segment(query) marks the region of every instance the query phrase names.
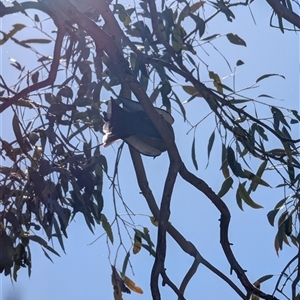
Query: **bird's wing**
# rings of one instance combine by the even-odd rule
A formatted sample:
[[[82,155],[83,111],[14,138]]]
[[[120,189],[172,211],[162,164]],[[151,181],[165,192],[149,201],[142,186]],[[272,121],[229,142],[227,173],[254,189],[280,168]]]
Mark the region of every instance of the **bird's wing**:
[[[122,97],[119,96],[118,99],[123,105],[124,108],[130,112],[144,111],[144,110],[140,103],[136,101],[135,101]],[[158,108],[155,107],[155,108],[161,117],[167,122],[171,125],[174,123],[174,120],[172,116],[166,111],[162,109]]]
[[[162,152],[161,150],[151,146],[147,141],[147,143],[137,135],[133,135],[124,139],[125,142],[131,146],[140,153],[145,155],[148,156],[154,157],[159,156]]]

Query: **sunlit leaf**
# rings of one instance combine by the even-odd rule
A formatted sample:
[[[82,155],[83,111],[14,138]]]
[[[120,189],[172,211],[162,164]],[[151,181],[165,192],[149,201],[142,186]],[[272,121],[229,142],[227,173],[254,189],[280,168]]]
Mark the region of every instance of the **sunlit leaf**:
[[[144,227],[143,230],[142,238],[146,241],[147,241],[147,242],[150,247],[154,247],[154,245],[149,234],[149,229],[146,227]]]
[[[268,274],[270,275],[265,275],[261,277],[257,280],[257,282],[262,283],[272,278],[274,275]]]
[[[175,51],[179,53],[182,48],[183,44],[184,31],[182,27],[180,25],[176,24],[175,23],[172,33],[172,46]]]
[[[143,290],[140,287],[136,286],[136,284],[129,278],[125,275],[123,280],[127,287],[131,290],[137,293],[142,294],[143,294]]]
[[[195,12],[205,4],[205,1],[199,1],[195,3],[190,6],[190,12],[194,13]]]
[[[114,294],[114,299],[117,300],[122,300],[122,292],[131,293],[130,291],[125,285],[123,280],[118,273],[118,272],[114,266],[112,264],[111,266],[112,270],[111,281],[113,286]]]
[[[181,11],[178,18],[178,23],[182,22],[189,14],[190,12],[190,7],[187,3],[186,5]]]
[[[153,225],[157,227],[158,227],[158,222],[154,216],[150,216],[150,220]]]
[[[101,214],[101,223],[103,228],[107,234],[107,235],[113,245],[114,240],[113,235],[113,234],[110,223],[108,221],[105,215],[103,214]]]
[[[243,171],[246,175],[248,179],[252,181],[253,184],[258,185],[258,184],[268,187],[270,187],[270,185],[258,176],[249,171],[244,169]],[[254,191],[256,188],[257,187],[253,185],[253,187],[251,184],[251,189]],[[252,188],[256,187],[255,188],[255,189]]]
[[[133,249],[133,253],[136,254],[140,252],[142,246],[141,237],[141,236],[138,231],[135,231],[134,240]]]
[[[217,195],[218,195],[218,197],[222,198],[229,190],[232,186],[233,182],[233,179],[230,177],[229,177],[225,179],[222,185],[220,190]]]
[[[187,94],[199,97],[201,97],[201,96],[197,89],[193,86],[182,86],[183,89]]]
[[[255,209],[263,208],[262,206],[254,202],[247,191],[244,185],[240,183],[238,187],[240,197],[243,199],[246,204]]]
[[[216,88],[217,89],[219,93],[223,94],[223,90],[220,84],[221,84],[221,80],[219,76],[219,75],[212,71],[209,71],[209,78],[213,79],[213,83]]]

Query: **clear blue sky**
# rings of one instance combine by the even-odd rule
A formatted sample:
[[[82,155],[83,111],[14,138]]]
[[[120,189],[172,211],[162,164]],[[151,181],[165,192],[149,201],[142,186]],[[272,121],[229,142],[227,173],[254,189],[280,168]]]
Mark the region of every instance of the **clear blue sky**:
[[[60,258],[51,255],[54,263],[46,259],[40,247],[32,242],[32,276],[28,278],[26,270],[19,270],[18,282],[12,284],[9,277],[0,276],[0,300],[13,300],[113,299],[106,237],[103,237],[93,244],[88,245],[103,233],[102,227],[96,228],[94,236],[88,229],[82,217],[78,214],[68,230],[69,239],[65,240],[66,256],[55,241],[53,246],[62,254]],[[259,87],[249,91],[246,95],[254,97],[260,94],[269,94],[278,99],[266,99],[270,104],[299,109],[299,35],[290,31],[283,34],[278,30],[269,27],[270,8],[265,1],[255,1],[251,7],[256,22],[255,26],[247,8],[235,10],[236,20],[231,23],[227,22],[224,15],[219,15],[207,28],[204,37],[217,33],[224,35],[231,32],[238,35],[246,41],[248,47],[241,47],[230,44],[225,37],[217,39],[213,44],[224,54],[233,68],[239,58],[246,64],[238,68],[236,76],[236,87],[243,88],[252,85],[259,76],[269,73],[277,73],[286,76],[286,81],[279,77],[274,77],[261,82]],[[225,196],[224,200],[231,210],[232,220],[229,235],[236,256],[252,282],[268,273],[278,275],[289,258],[296,254],[295,247],[285,247],[279,258],[275,253],[273,243],[276,230],[268,224],[266,215],[284,195],[282,191],[260,187],[254,198],[265,209],[253,210],[246,206],[243,213],[236,205],[234,191]],[[230,275],[230,269],[219,244],[219,214],[206,198],[191,187],[179,177],[172,200],[171,222],[186,238],[194,243],[203,256],[236,282],[235,275]],[[149,221],[149,212],[137,186],[127,147],[124,147],[119,173],[123,198],[132,210],[139,213],[135,218],[135,222],[149,228],[153,241],[156,242],[155,228]],[[209,118],[198,127],[196,140],[199,169],[195,174],[204,179],[217,193],[224,179],[219,171],[221,160],[217,142],[212,151],[209,168],[205,169],[207,161],[207,145],[208,139],[214,128],[213,120]],[[186,293],[186,299],[229,299],[234,300],[239,298],[227,285],[204,267],[200,265],[197,273],[188,286]],[[128,267],[127,273],[144,291],[144,295],[132,294],[123,296],[124,299],[150,299],[149,277],[154,259],[143,249],[138,255],[131,254],[134,276]],[[175,283],[179,284],[192,262],[192,258],[184,254],[172,240],[168,239],[166,266],[167,272]],[[149,183],[159,203],[168,166],[166,153],[155,159],[144,157]],[[193,135],[187,133],[190,128],[173,109],[175,120],[174,126],[178,148],[188,168],[194,172],[190,154]],[[230,87],[232,83],[231,72],[222,58],[211,46],[205,45],[205,52],[199,49],[199,55],[209,66],[209,70],[216,72],[222,77],[230,76],[222,82]],[[1,63],[1,74],[13,70],[8,65],[11,57],[24,61],[19,52],[20,48],[9,42],[0,47]],[[209,111],[201,97],[185,105],[189,120],[193,125]],[[104,193],[105,205],[103,212],[111,221],[113,217],[112,192],[107,182]],[[0,28],[6,33],[13,23],[29,22],[19,14],[1,19]],[[4,115],[0,115],[1,137],[6,138],[11,134],[9,125],[10,119],[8,110]],[[112,175],[116,146],[101,150],[107,157]],[[162,299],[175,299],[175,296],[168,287],[161,287]],[[262,285],[263,291],[271,293],[277,279],[276,275],[274,279]],[[281,182],[270,172],[263,178],[273,186]],[[125,253],[122,248],[117,259],[117,267],[121,269]],[[114,263],[117,242],[111,249],[110,262]],[[206,68],[202,64],[200,73],[204,80],[208,78]],[[30,38],[30,32],[25,33],[21,32],[19,37]],[[55,28],[50,22],[44,28],[50,31]],[[120,0],[120,3],[133,5],[134,2]],[[208,17],[210,9],[206,6],[205,16]],[[181,93],[182,101],[187,100],[187,96]],[[51,55],[51,44],[46,51]],[[299,129],[293,135],[299,138]],[[179,84],[185,84],[181,78]]]

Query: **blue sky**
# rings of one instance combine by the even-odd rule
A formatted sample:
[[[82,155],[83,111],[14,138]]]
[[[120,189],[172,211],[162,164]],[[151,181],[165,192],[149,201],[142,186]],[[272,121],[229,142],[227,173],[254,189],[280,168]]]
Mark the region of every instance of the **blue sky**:
[[[0,300],[73,299],[112,299],[112,288],[110,280],[110,263],[114,263],[117,243],[112,247],[104,236],[89,246],[103,231],[102,227],[96,228],[94,235],[90,232],[81,216],[77,215],[68,230],[69,239],[65,240],[66,256],[55,240],[53,245],[61,255],[60,259],[51,255],[54,263],[46,259],[40,247],[32,242],[32,276],[28,278],[26,270],[20,270],[17,283],[12,284],[10,278],[0,275]],[[217,33],[224,35],[231,32],[238,35],[246,41],[248,47],[241,47],[230,44],[225,36],[216,40],[214,44],[224,55],[233,67],[239,58],[246,63],[237,69],[236,86],[241,89],[252,85],[259,76],[269,73],[284,74],[286,81],[279,77],[273,77],[259,83],[259,87],[248,91],[247,96],[255,97],[262,93],[271,95],[277,99],[263,99],[267,103],[299,110],[299,39],[297,34],[293,32],[282,33],[277,29],[269,27],[270,8],[265,1],[255,1],[251,7],[256,22],[255,26],[248,8],[235,10],[236,20],[231,23],[227,22],[224,15],[219,15],[207,28],[204,37]],[[261,187],[254,195],[255,200],[265,208],[257,211],[247,207],[242,211],[236,206],[234,190],[223,198],[231,210],[232,218],[229,235],[235,255],[252,282],[266,274],[275,274],[274,278],[261,286],[265,292],[271,293],[280,272],[289,259],[296,254],[296,247],[285,247],[278,258],[273,247],[276,230],[268,224],[266,215],[284,195],[282,190]],[[206,198],[178,177],[172,201],[170,222],[188,239],[192,241],[205,258],[236,282],[236,275],[230,275],[230,269],[219,243],[219,214]],[[174,126],[178,148],[186,166],[209,184],[218,193],[223,180],[220,170],[221,158],[217,141],[212,151],[209,167],[205,169],[207,162],[207,142],[214,128],[213,118],[209,118],[200,125],[196,134],[196,153],[200,170],[195,171],[191,159],[192,132],[186,135],[190,128],[173,109],[175,120]],[[137,186],[127,147],[124,147],[119,169],[119,173],[123,198],[132,210],[137,213],[134,224],[145,226],[150,230],[152,240],[156,243],[155,228],[149,220],[150,213]],[[228,286],[201,265],[186,291],[186,299],[206,298],[211,299],[240,299]],[[127,275],[144,290],[144,295],[132,294],[123,296],[124,299],[150,299],[149,277],[154,259],[143,249],[139,254],[130,256],[133,269],[127,268]],[[179,284],[192,262],[192,258],[183,253],[173,240],[168,238],[166,266],[167,272],[175,283]],[[166,153],[155,159],[143,157],[150,185],[159,204],[168,165]],[[227,86],[231,86],[232,80],[231,72],[222,57],[209,45],[204,45],[205,52],[199,48],[199,55],[209,66],[209,70],[217,72]],[[208,108],[201,97],[185,105],[188,118],[193,125],[208,113]],[[0,49],[2,66],[1,73],[13,70],[9,66],[9,58],[20,58],[19,48],[14,47],[12,43],[6,43]],[[113,220],[112,192],[107,181],[104,193],[105,205],[103,212],[109,220]],[[15,23],[29,22],[19,14],[0,20],[1,30],[6,31]],[[0,118],[0,134],[4,139],[12,133],[5,126],[10,120],[10,112],[6,111]],[[107,157],[111,175],[118,145],[102,150]],[[274,187],[279,182],[272,172],[266,172],[264,179]],[[175,299],[174,295],[168,287],[161,287],[162,299]],[[118,256],[116,266],[121,269],[126,252],[121,249]],[[202,64],[200,74],[204,81],[208,79],[207,70]],[[44,29],[54,30],[53,26],[49,21]],[[182,102],[189,97],[180,92]],[[268,111],[266,107],[259,112],[267,115]],[[51,45],[44,49],[51,55]],[[206,6],[205,16],[208,17],[210,9]],[[129,1],[119,1],[127,5],[134,3]],[[299,138],[299,129],[292,134]],[[185,84],[181,78],[178,84]],[[258,165],[254,163],[254,172]],[[120,211],[124,213],[120,204]],[[110,248],[110,257],[107,244]]]

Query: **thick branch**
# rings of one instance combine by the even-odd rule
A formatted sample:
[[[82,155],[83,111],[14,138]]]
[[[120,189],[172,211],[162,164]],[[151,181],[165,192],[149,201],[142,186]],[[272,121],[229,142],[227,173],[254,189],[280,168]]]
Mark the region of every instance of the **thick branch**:
[[[300,16],[295,13],[282,4],[279,0],[266,0],[267,2],[273,9],[277,15],[283,18],[292,24],[300,29]]]
[[[278,299],[271,295],[266,294],[256,288],[248,279],[244,271],[239,264],[236,259],[231,249],[230,244],[228,237],[229,222],[231,217],[228,208],[224,202],[219,198],[205,182],[191,173],[184,167],[180,173],[181,177],[207,196],[221,213],[220,224],[220,242],[224,252],[229,262],[232,269],[234,270],[243,286],[244,286],[248,293],[254,294],[264,299],[271,300]]]
[[[202,256],[191,242],[186,240],[182,234],[172,225],[168,221],[167,231],[170,235],[176,242],[181,248],[184,252],[190,255],[195,259],[190,269],[184,278],[179,290],[183,294],[186,287],[188,283],[191,279],[195,272],[199,264],[202,264],[230,285],[232,289],[236,291],[239,296],[243,299],[246,299],[246,297],[243,293],[231,280],[205,259]],[[132,148],[130,148],[130,152],[136,175],[137,181],[142,193],[146,200],[149,208],[154,217],[158,220],[159,216],[159,210],[151,190],[149,186],[146,174],[140,154]]]
[[[170,165],[167,177],[166,178],[165,183],[162,200],[161,201],[160,212],[158,221],[159,221],[157,242],[156,253],[155,261],[152,269],[151,278],[151,288],[153,299],[160,299],[158,285],[158,280],[159,274],[164,274],[164,265],[166,254],[166,232],[168,224],[170,213],[170,208],[171,198],[175,182],[179,169],[180,165],[174,162],[170,164]]]
[[[230,214],[228,209],[224,202],[201,180],[186,170],[179,155],[178,150],[174,142],[174,137],[170,129],[159,116],[150,101],[148,96],[134,76],[128,66],[128,62],[124,58],[122,54],[114,42],[114,38],[108,35],[88,18],[77,10],[69,1],[49,0],[55,4],[94,39],[97,53],[105,52],[110,59],[111,66],[117,71],[120,80],[128,85],[140,102],[143,108],[153,123],[164,140],[166,144],[170,161],[169,173],[165,185],[161,206],[160,214],[158,218],[159,222],[159,227],[157,251],[157,261],[154,266],[154,276],[156,279],[157,270],[161,273],[163,269],[166,249],[165,244],[165,235],[167,230],[171,232],[168,220],[170,212],[170,203],[173,188],[178,171],[180,171],[181,176],[205,194],[211,200],[221,213],[221,243],[225,253],[232,267],[236,272],[241,282],[247,290],[265,299],[277,299],[258,290],[249,282],[242,269],[237,262],[231,250],[228,238],[228,229],[230,218]],[[197,253],[195,249],[191,247],[190,252]],[[188,241],[184,244],[188,248]],[[197,85],[201,84],[197,81]]]

